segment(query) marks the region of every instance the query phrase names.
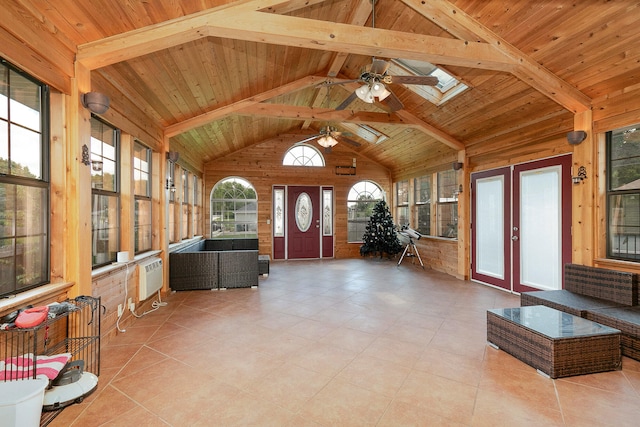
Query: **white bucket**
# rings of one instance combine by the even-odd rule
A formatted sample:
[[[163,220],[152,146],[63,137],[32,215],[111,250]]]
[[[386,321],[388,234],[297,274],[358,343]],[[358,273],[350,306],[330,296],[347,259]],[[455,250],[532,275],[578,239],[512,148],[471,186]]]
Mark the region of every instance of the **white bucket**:
[[[2,420],[2,426],[13,427],[38,427],[40,423],[45,389],[49,383],[48,379],[40,378],[36,379],[9,381],[0,381],[0,420]]]

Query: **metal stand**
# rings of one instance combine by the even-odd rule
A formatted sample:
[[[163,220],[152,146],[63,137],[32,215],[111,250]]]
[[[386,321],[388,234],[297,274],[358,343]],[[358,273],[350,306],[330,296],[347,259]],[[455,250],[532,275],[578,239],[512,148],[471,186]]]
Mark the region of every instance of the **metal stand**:
[[[400,259],[397,265],[399,267],[401,263],[405,257],[417,257],[423,270],[424,270],[424,265],[421,258],[417,248],[413,240],[413,238],[409,237],[409,242],[406,246]]]

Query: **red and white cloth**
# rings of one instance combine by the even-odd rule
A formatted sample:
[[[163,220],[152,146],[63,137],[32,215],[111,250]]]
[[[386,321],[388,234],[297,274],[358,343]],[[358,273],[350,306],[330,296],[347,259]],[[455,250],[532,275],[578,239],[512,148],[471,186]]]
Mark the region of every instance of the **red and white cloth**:
[[[33,377],[34,363],[34,358],[33,354],[29,353],[16,357],[12,357],[0,362],[0,380],[14,380]],[[64,353],[50,356],[40,355],[36,356],[35,369],[37,377],[45,377],[51,380],[55,379],[67,363],[71,358],[71,353]]]

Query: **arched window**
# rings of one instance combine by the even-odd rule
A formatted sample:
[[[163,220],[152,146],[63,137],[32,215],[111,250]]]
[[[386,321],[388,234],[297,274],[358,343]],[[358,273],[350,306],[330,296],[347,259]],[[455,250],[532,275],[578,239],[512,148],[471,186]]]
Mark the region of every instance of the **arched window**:
[[[286,153],[283,160],[283,166],[296,166],[319,167],[324,167],[325,165],[324,159],[320,151],[311,145],[303,144],[298,144],[290,148]]]
[[[347,200],[348,216],[348,242],[361,242],[375,204],[380,200],[384,200],[384,194],[381,188],[375,183],[371,181],[360,181],[352,186],[348,194]]]
[[[257,238],[257,194],[254,188],[247,180],[237,177],[228,177],[218,182],[214,187],[210,195],[211,205],[211,237]]]

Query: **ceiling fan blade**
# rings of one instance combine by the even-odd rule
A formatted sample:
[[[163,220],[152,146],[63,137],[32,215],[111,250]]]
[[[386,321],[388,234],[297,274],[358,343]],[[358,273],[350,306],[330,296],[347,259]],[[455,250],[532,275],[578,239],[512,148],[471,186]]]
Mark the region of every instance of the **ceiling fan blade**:
[[[311,141],[320,137],[321,136],[323,135],[319,134],[317,135],[315,135],[302,140],[295,143],[294,145],[298,145],[306,142]]]
[[[385,73],[388,69],[390,65],[391,64],[387,61],[373,58],[373,62],[371,68],[369,72],[373,74],[379,74],[381,75]]]
[[[431,76],[385,76],[385,80],[390,78],[390,83],[403,84],[426,85],[434,86],[438,84],[439,81],[437,77]]]
[[[355,147],[358,147],[362,145],[360,143],[348,138],[344,137],[345,136],[340,136],[340,141],[345,142]]]
[[[391,93],[386,99],[382,101],[382,103],[387,105],[390,109],[392,113],[393,112],[400,110],[404,108],[404,106],[398,97],[392,92]]]
[[[341,104],[336,107],[336,110],[343,110],[357,98],[357,96],[355,92],[352,92]]]

